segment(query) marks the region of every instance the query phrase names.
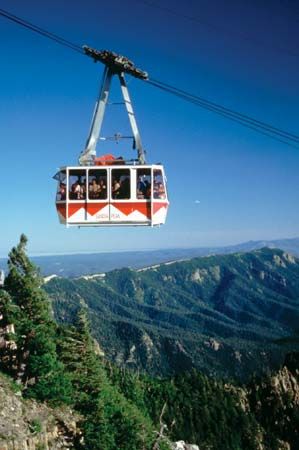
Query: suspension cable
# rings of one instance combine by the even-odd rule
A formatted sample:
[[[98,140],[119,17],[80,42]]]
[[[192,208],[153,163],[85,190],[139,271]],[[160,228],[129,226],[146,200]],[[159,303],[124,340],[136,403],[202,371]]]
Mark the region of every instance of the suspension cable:
[[[61,45],[65,46],[73,50],[82,54],[85,54],[83,48],[79,45],[75,44],[68,40],[60,36],[48,31],[29,22],[5,10],[0,8],[0,16],[1,16],[9,20],[14,22],[19,25],[50,39]]]
[[[200,96],[193,94],[171,85],[155,79],[142,79],[147,83],[159,89],[176,96],[195,105],[217,114],[255,131],[278,141],[296,148],[299,148],[299,136],[244,114],[238,112],[206,99]],[[86,53],[84,47],[70,41],[58,35],[29,22],[5,10],[0,8],[0,16],[56,42],[57,43],[81,54],[85,55]]]
[[[299,136],[277,128],[258,120],[216,104],[182,90],[163,83],[156,80],[154,81],[150,79],[146,82],[151,85],[191,103],[238,123],[241,125],[274,139],[278,141],[291,146],[295,148],[299,148],[299,140]]]

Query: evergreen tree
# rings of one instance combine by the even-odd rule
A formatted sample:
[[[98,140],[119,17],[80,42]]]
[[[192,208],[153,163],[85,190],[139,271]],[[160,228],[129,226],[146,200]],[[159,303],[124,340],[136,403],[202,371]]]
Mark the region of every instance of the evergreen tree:
[[[84,417],[82,427],[84,434],[84,441],[83,448],[91,450],[150,450],[155,436],[151,420],[147,417],[114,386],[109,382],[103,363],[95,351],[95,345],[89,329],[89,324],[85,310],[81,310],[78,315],[76,326],[72,328],[66,328],[61,331],[59,349],[61,357],[72,378],[73,386],[76,392],[75,407]]]
[[[19,244],[10,251],[8,262],[9,272],[5,280],[4,288],[7,296],[6,307],[11,313],[11,305],[15,305],[15,326],[17,350],[16,355],[16,379],[24,385],[24,392],[26,396],[36,398],[40,400],[47,400],[59,402],[66,402],[70,401],[71,385],[64,373],[63,364],[57,359],[55,338],[57,330],[57,326],[52,318],[50,304],[46,294],[41,288],[42,279],[37,268],[29,259],[26,254],[27,237],[22,234]]]

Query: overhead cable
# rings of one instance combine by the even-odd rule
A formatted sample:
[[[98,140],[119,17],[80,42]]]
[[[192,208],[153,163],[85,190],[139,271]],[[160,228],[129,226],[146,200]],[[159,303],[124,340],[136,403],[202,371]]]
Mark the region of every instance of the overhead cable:
[[[155,79],[142,80],[150,84],[155,87],[196,105],[242,125],[274,139],[278,141],[296,148],[299,148],[299,136],[293,133],[283,130],[251,117],[233,110],[199,96],[198,96]],[[84,47],[74,43],[60,36],[33,24],[7,11],[0,8],[0,16],[14,22],[19,25],[50,39],[61,45],[65,46],[72,50],[84,55],[85,55]]]
[[[14,22],[30,30],[50,39],[77,52],[84,54],[84,52],[81,46],[73,43],[55,34],[33,24],[7,11],[0,8],[0,16],[4,17],[9,20]]]
[[[226,113],[242,118],[242,120],[253,122],[258,126],[268,129],[273,132],[280,134],[288,139],[292,139],[296,142],[299,142],[299,136],[289,132],[283,130],[251,117],[242,113],[237,112],[231,109],[206,99],[202,97],[188,92],[164,82],[158,81],[160,80],[151,79],[151,81],[157,85],[160,85],[172,91],[177,92],[182,95],[187,97],[204,103],[208,105],[216,108],[221,110]]]
[[[243,114],[224,107],[215,103],[172,86],[154,79],[148,79],[147,83],[176,96],[184,100],[229,119],[242,125],[281,142],[296,148],[299,148],[299,136],[288,132]]]
[[[274,47],[273,43],[268,43],[263,40],[257,38],[253,35],[249,35],[243,32],[237,31],[232,30],[225,26],[216,24],[201,18],[193,16],[189,14],[183,13],[175,9],[164,6],[156,2],[149,0],[138,0],[138,3],[142,3],[148,6],[153,8],[158,9],[170,15],[179,17],[180,19],[184,19],[201,25],[208,29],[228,36],[233,38],[237,37],[254,45],[263,46],[266,50],[270,50],[281,53],[286,54],[297,57],[299,56],[299,53],[288,48],[284,46],[278,44]]]

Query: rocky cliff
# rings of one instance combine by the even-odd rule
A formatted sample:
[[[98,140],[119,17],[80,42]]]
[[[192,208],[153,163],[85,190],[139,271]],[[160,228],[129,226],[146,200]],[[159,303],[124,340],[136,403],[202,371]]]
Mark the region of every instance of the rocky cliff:
[[[66,408],[52,408],[46,405],[30,400],[24,400],[19,389],[7,378],[0,374],[0,450],[42,450],[67,449],[74,448],[75,443],[79,441],[81,436],[77,424],[79,420],[79,415]]]
[[[274,449],[283,450],[299,450],[299,353],[293,353],[287,356],[284,367],[276,373],[268,376],[259,381],[253,380],[248,387],[247,394],[248,403],[252,412],[265,431],[270,436],[277,436],[279,444],[275,447],[272,443]]]

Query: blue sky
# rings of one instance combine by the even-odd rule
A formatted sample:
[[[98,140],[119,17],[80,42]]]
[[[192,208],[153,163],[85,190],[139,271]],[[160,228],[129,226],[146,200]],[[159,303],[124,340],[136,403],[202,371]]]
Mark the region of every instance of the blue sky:
[[[0,18],[1,70],[0,74],[1,190],[0,255],[4,257],[23,231],[29,237],[31,254],[93,251],[105,251],[222,245],[254,239],[269,239],[298,236],[299,149],[286,146],[131,78],[129,86],[143,140],[150,162],[163,162],[166,167],[171,205],[167,224],[159,229],[128,228],[67,229],[58,223],[54,205],[55,183],[51,177],[59,166],[75,163],[86,141],[103,67],[80,55]],[[173,3],[169,0],[157,0],[158,8],[153,7],[148,0],[72,1],[2,1],[0,7],[79,44],[87,44],[99,49],[110,49],[128,56],[151,76],[287,130],[298,134],[299,8],[293,0],[278,1],[194,0]],[[102,134],[108,135],[129,130],[126,116],[115,106],[108,109]],[[118,155],[133,156],[127,141],[114,147],[106,143],[98,147],[98,153],[112,151]],[[111,98],[119,101],[120,94],[116,85]],[[160,8],[171,8],[175,14]]]

